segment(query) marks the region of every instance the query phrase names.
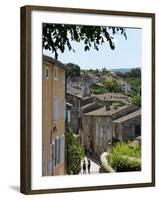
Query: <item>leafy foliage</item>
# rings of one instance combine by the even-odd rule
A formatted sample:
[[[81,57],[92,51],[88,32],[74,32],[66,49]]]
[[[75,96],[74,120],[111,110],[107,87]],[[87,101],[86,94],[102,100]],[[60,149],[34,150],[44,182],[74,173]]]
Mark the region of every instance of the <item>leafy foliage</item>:
[[[131,71],[126,73],[127,78],[128,77],[135,78],[141,78],[141,69],[139,68],[133,68]]]
[[[113,102],[112,105],[113,108],[116,109],[121,105],[119,102]]]
[[[133,70],[132,68],[130,72],[124,72],[126,73],[118,71],[117,70],[116,75],[117,75],[122,78],[141,78],[141,69],[139,68],[133,68]]]
[[[77,65],[72,63],[68,63],[67,65],[66,72],[66,77],[71,77],[80,75],[80,67]]]
[[[135,160],[130,160],[128,156],[122,157],[124,156],[118,155],[117,157],[117,155],[113,157],[113,163],[112,161],[111,165],[115,170],[117,172],[123,172],[136,171],[140,171],[141,169],[141,163],[140,161],[136,159],[137,160],[133,159]]]
[[[134,78],[136,79],[132,78],[130,80],[129,78],[129,83],[131,87],[131,94],[132,96],[139,95],[140,95],[141,91],[141,79],[139,78]]]
[[[66,142],[67,148],[66,146],[67,152],[67,166],[66,170],[67,174],[79,174],[79,173],[81,169],[81,160],[84,156],[84,150],[82,146],[80,144],[79,140],[79,136],[75,135],[72,131],[68,130],[70,131],[67,131],[66,136]]]
[[[141,157],[141,146],[140,144],[136,144],[134,147],[130,146],[127,144],[122,143],[118,143],[114,148],[113,146],[112,153],[110,155],[109,159],[109,163],[111,166],[111,167],[115,169],[115,171],[119,172],[132,171],[140,171],[141,169],[141,161],[139,160]],[[130,159],[130,157],[132,158],[134,159]]]
[[[133,97],[132,102],[134,105],[141,106],[141,96],[137,95]]]
[[[114,92],[116,93],[120,92],[118,93],[122,92],[122,85],[115,80],[107,80],[106,82],[105,80],[105,85],[106,89],[110,92]]]
[[[112,50],[116,47],[113,41],[114,37],[112,36],[118,32],[122,35],[127,39],[126,33],[124,28],[118,27],[113,27],[93,26],[74,25],[60,24],[53,24],[43,23],[43,34],[42,38],[43,42],[43,48],[47,50],[51,50],[53,54],[54,54],[56,59],[58,58],[58,49],[62,53],[65,51],[66,47],[70,50],[75,51],[72,46],[71,41],[78,42],[78,43],[82,41],[84,45],[84,49],[85,51],[89,51],[92,46],[95,50],[99,51],[99,45],[101,45],[107,42]]]

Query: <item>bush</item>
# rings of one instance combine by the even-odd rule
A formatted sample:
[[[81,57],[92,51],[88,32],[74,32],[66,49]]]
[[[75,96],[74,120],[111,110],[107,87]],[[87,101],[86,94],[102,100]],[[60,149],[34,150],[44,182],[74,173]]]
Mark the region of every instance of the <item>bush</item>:
[[[67,148],[66,146],[67,152],[67,165],[66,170],[67,174],[79,174],[79,173],[81,169],[81,160],[84,156],[84,150],[82,146],[80,145],[79,136],[74,134],[72,131],[67,131],[66,136],[66,142]]]
[[[111,166],[115,171],[120,172],[136,171],[140,171],[141,169],[141,160],[140,162],[141,154],[141,148],[140,144],[136,144],[134,147],[130,147],[128,144],[118,143],[114,148],[113,146],[112,153],[111,152],[110,156],[108,161]]]
[[[141,106],[141,96],[137,95],[138,96],[134,96],[132,100],[132,102],[134,105]]]

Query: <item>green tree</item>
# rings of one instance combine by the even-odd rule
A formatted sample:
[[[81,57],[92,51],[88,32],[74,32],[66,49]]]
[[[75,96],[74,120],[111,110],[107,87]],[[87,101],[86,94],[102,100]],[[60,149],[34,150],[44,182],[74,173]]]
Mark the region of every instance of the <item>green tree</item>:
[[[80,75],[80,67],[77,65],[72,63],[68,63],[67,65],[66,72],[66,77],[69,77],[76,76]]]
[[[107,69],[105,68],[106,67],[102,68],[102,75],[107,75],[108,73]]]
[[[133,97],[132,102],[134,105],[141,106],[141,96],[137,95]]]
[[[118,27],[95,26],[74,25],[60,24],[53,24],[43,23],[43,33],[42,38],[43,44],[43,48],[47,50],[51,50],[53,54],[54,54],[56,59],[58,58],[58,52],[59,50],[62,54],[64,52],[66,47],[70,50],[75,51],[72,46],[71,41],[80,42],[82,41],[84,45],[84,49],[85,51],[89,51],[92,46],[95,50],[99,51],[99,45],[101,45],[107,42],[112,50],[116,47],[115,46],[113,39],[114,39],[114,35],[118,32],[122,35],[127,39],[126,33],[124,28]]]
[[[130,94],[132,97],[137,95],[138,96],[142,95],[141,94],[141,78],[131,78],[129,81],[129,83],[131,87],[131,93]]]
[[[67,153],[67,165],[66,170],[67,174],[79,174],[79,173],[81,169],[81,160],[84,156],[84,150],[82,146],[80,145],[79,136],[74,134],[73,132],[69,130],[69,131],[66,132],[66,143],[67,147],[66,145]]]
[[[141,78],[141,69],[139,68],[134,68],[129,72],[128,72],[124,74],[128,77],[135,78]]]
[[[113,92],[118,93],[122,92],[122,85],[115,80],[107,80],[105,83],[106,90],[110,91],[108,92]]]

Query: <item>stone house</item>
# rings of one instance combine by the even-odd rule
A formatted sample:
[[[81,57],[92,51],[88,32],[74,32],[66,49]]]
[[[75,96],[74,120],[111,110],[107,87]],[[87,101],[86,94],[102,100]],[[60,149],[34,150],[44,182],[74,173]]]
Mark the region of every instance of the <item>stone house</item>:
[[[117,119],[112,121],[112,125],[113,137],[121,141],[122,142],[127,142],[127,141],[135,138],[136,137],[141,136],[141,109],[138,109],[138,110],[122,117],[118,118]]]
[[[131,113],[137,110],[138,108],[137,106],[129,105],[123,105],[125,106],[121,106],[116,109],[110,109],[105,106],[103,107],[88,113],[83,114],[82,116],[82,120],[83,130],[81,136],[82,134],[82,143],[84,147],[87,151],[89,151],[95,155],[99,156],[102,152],[107,151],[111,151],[113,137],[112,122],[117,119],[130,114]]]
[[[122,85],[122,89],[123,93],[128,94],[131,90],[131,88],[127,81],[120,78],[118,82]]]
[[[72,78],[67,78],[67,92],[69,92],[76,95],[79,94],[83,97],[86,97],[91,95],[91,87],[93,84],[97,84],[98,80],[99,82],[98,78],[97,78],[93,76],[81,74],[81,75],[70,77]]]
[[[121,93],[106,93],[102,94],[96,94],[92,95],[94,96],[95,99],[96,97],[96,101],[105,102],[110,105],[115,102],[117,102],[121,104],[122,105],[127,105],[131,104],[131,97],[129,97]]]
[[[108,108],[111,107],[112,103],[115,102],[119,102],[121,106],[122,105],[129,105],[131,101],[132,100],[128,97],[122,94],[116,93],[108,93],[96,95],[92,95],[88,97],[83,97],[80,93],[78,94],[74,94],[70,92],[67,91],[66,96],[67,102],[71,104],[72,106],[71,110],[70,111],[70,127],[74,132],[78,134],[80,129],[81,131],[83,127],[82,120],[82,115],[89,112],[96,110],[102,107],[107,106]]]
[[[66,112],[65,89],[65,65],[58,61],[54,59],[47,56],[43,56],[42,77],[42,175],[44,176],[61,175],[65,175],[65,125]]]
[[[76,95],[69,92],[68,93],[67,91],[66,96],[67,103],[71,104],[72,106],[70,110],[70,118],[69,127],[77,134],[79,134],[80,130],[82,130],[83,125],[82,124],[82,114],[95,110],[104,106],[104,102],[103,104],[95,100],[93,96],[87,97],[82,97],[80,94]]]

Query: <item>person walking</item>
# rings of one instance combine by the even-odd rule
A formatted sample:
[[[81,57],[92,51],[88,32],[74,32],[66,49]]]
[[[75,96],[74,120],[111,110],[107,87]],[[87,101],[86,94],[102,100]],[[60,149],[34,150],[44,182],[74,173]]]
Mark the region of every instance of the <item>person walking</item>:
[[[89,158],[88,160],[88,164],[87,165],[89,175],[90,174],[91,162]]]
[[[84,159],[83,164],[83,174],[86,174],[86,163]]]

